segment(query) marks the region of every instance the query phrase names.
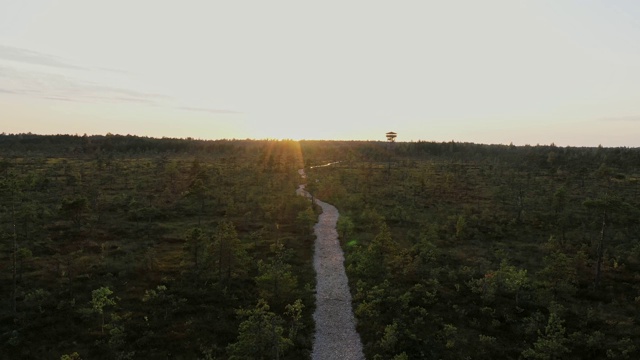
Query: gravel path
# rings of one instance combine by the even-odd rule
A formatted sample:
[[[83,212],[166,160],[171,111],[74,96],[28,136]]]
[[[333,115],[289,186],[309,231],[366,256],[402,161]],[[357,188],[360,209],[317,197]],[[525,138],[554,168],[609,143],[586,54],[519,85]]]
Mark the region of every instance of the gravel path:
[[[339,212],[334,206],[316,199],[315,202],[323,209],[318,221],[314,228],[316,236],[314,258],[314,266],[316,273],[316,309],[313,316],[316,326],[316,332],[313,345],[312,360],[320,360],[331,359],[360,360],[364,359],[360,337],[355,328],[355,321],[352,309],[351,298],[344,266],[344,256],[338,240],[338,236],[336,228]],[[309,196],[302,184],[297,191],[299,195]],[[302,168],[299,172],[301,176],[306,177]]]

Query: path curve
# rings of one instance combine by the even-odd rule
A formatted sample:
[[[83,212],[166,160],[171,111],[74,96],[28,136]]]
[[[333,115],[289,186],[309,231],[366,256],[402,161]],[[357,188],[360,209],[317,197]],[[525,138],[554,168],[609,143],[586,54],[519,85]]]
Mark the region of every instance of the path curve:
[[[316,272],[316,309],[313,316],[316,326],[316,330],[312,354],[312,360],[332,360],[336,359],[355,360],[363,360],[364,358],[360,336],[356,331],[355,320],[352,308],[351,297],[344,265],[344,255],[339,243],[336,226],[339,215],[337,208],[316,198],[314,202],[322,208],[322,212],[314,228],[316,238],[314,252],[314,268]],[[304,190],[304,185],[300,185],[297,193],[303,196],[310,197],[309,193]],[[303,169],[299,169],[299,174],[304,178],[305,174]]]

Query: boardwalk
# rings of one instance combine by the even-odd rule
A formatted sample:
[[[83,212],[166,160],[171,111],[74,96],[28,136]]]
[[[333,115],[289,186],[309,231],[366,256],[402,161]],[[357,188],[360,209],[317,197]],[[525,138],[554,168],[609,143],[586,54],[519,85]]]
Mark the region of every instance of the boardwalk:
[[[351,298],[344,266],[344,256],[338,240],[336,226],[339,215],[338,211],[334,206],[316,199],[316,203],[321,207],[323,211],[314,229],[316,236],[314,259],[317,283],[316,288],[316,309],[313,316],[316,326],[316,332],[313,346],[312,359],[317,360],[341,359],[350,360],[360,360],[364,359],[360,337],[355,328],[355,322],[352,309]],[[307,195],[302,185],[298,191],[299,195]],[[299,172],[304,177],[304,171]]]

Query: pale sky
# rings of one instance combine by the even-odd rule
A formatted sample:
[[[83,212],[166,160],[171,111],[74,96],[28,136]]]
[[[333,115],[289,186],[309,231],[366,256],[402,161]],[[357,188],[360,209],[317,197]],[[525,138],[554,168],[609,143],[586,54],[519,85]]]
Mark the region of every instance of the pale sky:
[[[592,0],[375,1],[231,0],[227,1],[95,0],[0,0],[0,133],[131,134],[156,137],[337,139],[384,140],[384,132],[397,131],[399,141],[460,141],[481,143],[548,144],[580,146],[640,146],[640,1]]]

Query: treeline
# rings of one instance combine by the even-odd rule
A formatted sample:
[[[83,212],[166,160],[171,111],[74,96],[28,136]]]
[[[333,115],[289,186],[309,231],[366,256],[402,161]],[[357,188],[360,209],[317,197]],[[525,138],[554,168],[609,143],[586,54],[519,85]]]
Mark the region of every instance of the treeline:
[[[18,155],[35,153],[48,155],[75,154],[123,153],[131,155],[136,154],[145,154],[149,155],[160,154],[180,154],[199,155],[204,152],[221,156],[248,151],[262,146],[267,141],[245,140],[206,140],[170,138],[155,138],[130,135],[115,135],[109,133],[105,135],[71,135],[65,134],[55,135],[17,134],[8,134],[2,133],[0,137],[0,146],[5,152],[4,156],[14,154]]]
[[[306,163],[313,165],[340,160],[332,166],[315,168],[307,172],[311,192],[338,207],[341,213],[338,229],[346,257],[346,263],[358,326],[368,359],[600,359],[607,358],[634,359],[640,357],[640,330],[638,313],[640,286],[637,281],[640,271],[640,149],[620,148],[570,148],[551,146],[511,146],[452,143],[300,142]]]
[[[493,145],[469,143],[449,142],[429,142],[425,141],[389,143],[376,141],[310,141],[306,140],[300,142],[304,155],[305,162],[311,165],[335,161],[386,162],[393,158],[394,163],[405,165],[407,161],[439,160],[445,162],[455,162],[462,163],[469,162],[485,164],[507,164],[512,167],[527,167],[534,163],[538,169],[556,169],[560,167],[564,169],[585,170],[606,163],[609,167],[636,168],[640,162],[640,152],[638,148],[619,147],[615,148],[595,147],[561,147],[553,145],[520,146],[508,145]]]
[[[0,136],[0,302],[0,358],[15,359],[118,359],[309,358],[314,327],[312,319],[315,280],[311,262],[315,214],[308,200],[295,195],[302,161],[299,145],[291,141],[211,141],[145,138],[130,136],[41,136],[26,134]]]

